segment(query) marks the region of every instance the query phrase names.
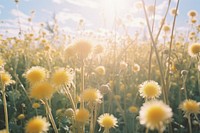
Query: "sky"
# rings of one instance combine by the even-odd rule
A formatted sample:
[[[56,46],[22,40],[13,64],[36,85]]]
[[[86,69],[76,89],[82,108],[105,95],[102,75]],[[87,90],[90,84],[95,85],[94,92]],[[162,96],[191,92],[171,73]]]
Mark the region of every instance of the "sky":
[[[128,32],[139,31],[145,27],[145,22],[143,10],[136,7],[137,3],[141,0],[19,0],[18,6],[13,0],[0,0],[0,34],[5,32],[9,35],[17,34],[19,30],[19,26],[22,30],[27,31],[32,24],[34,29],[39,29],[40,23],[44,22],[53,23],[54,15],[62,31],[68,33],[74,32],[78,29],[78,25],[81,19],[84,23],[84,29],[90,31],[98,31],[107,30],[114,31],[116,19],[118,23],[123,23],[127,28]],[[177,18],[176,29],[185,29],[188,25],[188,18],[187,13],[191,10],[195,10],[200,13],[200,0],[180,0],[179,13]],[[156,15],[156,22],[158,25],[165,11],[167,6],[168,0],[157,0]],[[155,0],[144,0],[147,7],[153,5]],[[167,18],[166,23],[171,24],[173,19],[169,13]],[[31,24],[27,21],[31,16],[32,11],[36,12],[35,13]],[[175,8],[177,0],[171,0],[173,1],[170,8]],[[117,30],[120,30],[120,27],[117,27]],[[199,20],[199,15],[196,19]],[[20,27],[19,25],[20,21]]]

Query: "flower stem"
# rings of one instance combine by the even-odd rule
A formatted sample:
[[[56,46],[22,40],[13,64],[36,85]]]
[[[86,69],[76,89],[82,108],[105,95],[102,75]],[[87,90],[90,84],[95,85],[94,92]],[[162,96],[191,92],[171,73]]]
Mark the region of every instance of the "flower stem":
[[[6,126],[5,124],[6,128],[6,132],[9,133],[9,125],[8,116],[7,103],[6,98],[5,85],[1,86],[3,87],[2,96],[3,94],[3,100],[4,108],[5,122]]]
[[[188,115],[188,121],[189,129],[189,133],[192,133],[192,127],[191,122],[190,115]]]
[[[53,127],[55,133],[58,133],[58,130],[55,123],[53,116],[51,112],[51,108],[50,108],[47,100],[43,101],[45,102],[45,105],[47,113]]]

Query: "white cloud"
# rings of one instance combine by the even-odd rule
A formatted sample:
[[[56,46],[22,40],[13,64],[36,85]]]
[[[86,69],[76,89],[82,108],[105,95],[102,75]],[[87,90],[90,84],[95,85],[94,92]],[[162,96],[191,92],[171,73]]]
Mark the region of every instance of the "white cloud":
[[[12,9],[11,12],[12,15],[16,17],[20,16],[18,17],[22,18],[26,18],[26,20],[29,16],[24,13],[21,11],[14,9]]]
[[[98,1],[96,0],[53,0],[51,1],[57,4],[67,3],[71,3],[71,4],[83,7],[87,7],[94,8],[98,7]]]
[[[71,20],[75,22],[79,22],[82,18],[84,21],[84,17],[80,14],[76,13],[71,13],[63,11],[62,11],[56,14],[56,16],[57,20],[63,24],[67,22],[65,21]]]

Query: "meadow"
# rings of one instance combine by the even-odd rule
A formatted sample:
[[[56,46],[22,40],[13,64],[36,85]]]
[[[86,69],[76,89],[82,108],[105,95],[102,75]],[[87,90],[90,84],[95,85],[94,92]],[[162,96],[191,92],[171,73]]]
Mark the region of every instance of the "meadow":
[[[176,31],[176,19],[179,14],[178,10],[180,1],[178,0],[175,8],[170,9],[171,0],[169,0],[165,14],[158,27],[154,27],[154,20],[156,13],[156,5],[148,5],[142,0],[137,6],[143,10],[147,29],[147,36],[140,32],[129,34],[123,24],[118,21],[115,22],[116,27],[123,27],[123,32],[117,33],[114,31],[106,32],[100,36],[92,32],[88,32],[84,31],[84,21],[80,19],[78,26],[80,30],[75,34],[67,34],[60,32],[60,28],[55,17],[52,24],[41,23],[39,31],[33,31],[31,25],[29,30],[25,31],[19,28],[19,34],[14,36],[0,35],[0,133],[43,133],[47,132],[52,133],[200,133],[200,127],[199,115],[200,111],[200,45],[199,38],[200,26],[197,21],[198,17],[198,12],[194,10],[188,11],[188,24],[189,30],[186,32],[180,32]],[[170,25],[165,22],[168,15],[174,17]],[[16,4],[20,4],[19,0],[15,0]],[[26,21],[32,23],[31,18]]]

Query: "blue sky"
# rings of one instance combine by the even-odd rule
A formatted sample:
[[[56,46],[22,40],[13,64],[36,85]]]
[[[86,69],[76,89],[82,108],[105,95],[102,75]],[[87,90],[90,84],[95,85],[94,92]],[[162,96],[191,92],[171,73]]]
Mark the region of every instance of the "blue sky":
[[[35,15],[33,20],[33,24],[36,29],[40,22],[48,22],[46,21],[52,22],[53,14],[55,14],[59,24],[63,31],[67,32],[71,32],[76,31],[79,20],[83,19],[85,23],[85,29],[89,30],[93,30],[104,29],[113,30],[114,16],[116,15],[127,27],[129,31],[134,30],[138,30],[142,27],[141,22],[144,22],[143,11],[135,8],[135,4],[140,0],[19,0],[19,12],[17,12],[16,7],[14,0],[0,0],[0,31],[2,32],[9,29],[11,33],[12,32],[18,29],[18,21],[17,16],[20,15],[20,19],[22,26],[25,30],[29,25],[27,21],[31,13],[29,13],[33,10],[35,11]],[[179,14],[177,18],[177,27],[181,28],[185,28],[187,26],[187,22],[188,18],[187,13],[188,11],[193,9],[200,13],[200,0],[180,0]],[[167,5],[167,0],[157,0],[157,22],[159,22],[163,15]],[[147,6],[153,4],[154,0],[145,0]],[[171,18],[169,14],[166,23],[170,24],[172,20],[172,16]],[[171,8],[175,7],[175,0],[172,0]],[[196,19],[199,20],[199,15]],[[126,19],[129,18],[130,20]]]

